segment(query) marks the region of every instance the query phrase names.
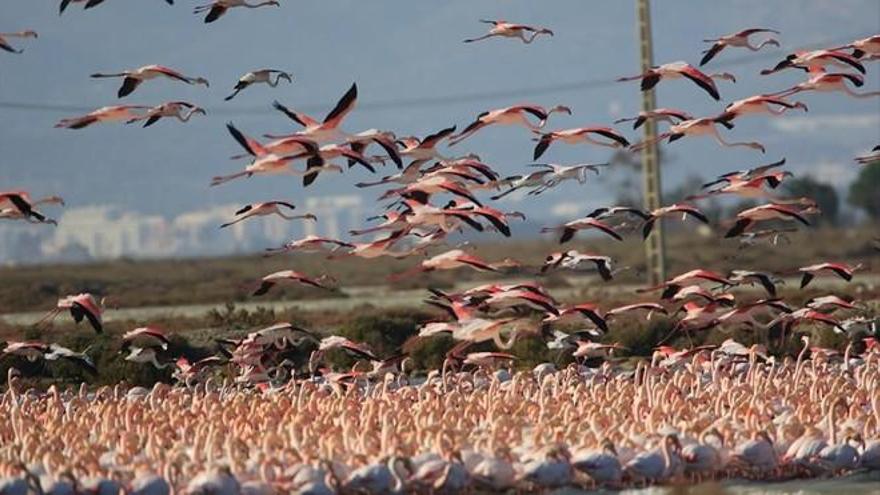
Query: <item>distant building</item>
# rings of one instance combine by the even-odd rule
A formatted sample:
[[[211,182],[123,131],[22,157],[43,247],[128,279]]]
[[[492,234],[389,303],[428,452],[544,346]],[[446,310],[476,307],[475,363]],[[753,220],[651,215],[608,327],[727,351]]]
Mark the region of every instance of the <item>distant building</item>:
[[[348,231],[361,225],[364,220],[363,198],[356,195],[306,197],[302,213],[310,212],[318,216],[318,221],[301,220],[289,221],[274,216],[254,218],[220,230],[219,225],[229,221],[240,205],[219,205],[200,210],[190,211],[170,219],[157,215],[149,215],[123,210],[113,205],[94,205],[65,209],[58,219],[58,226],[31,224],[19,221],[0,221],[0,264],[13,264],[56,261],[79,262],[98,259],[215,256],[258,252],[308,234],[345,238]]]

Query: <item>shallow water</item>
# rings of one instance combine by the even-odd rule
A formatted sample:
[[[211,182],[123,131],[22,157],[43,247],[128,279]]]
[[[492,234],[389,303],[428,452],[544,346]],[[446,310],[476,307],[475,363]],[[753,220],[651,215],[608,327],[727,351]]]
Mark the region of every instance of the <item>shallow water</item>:
[[[707,483],[690,486],[664,487],[654,487],[642,489],[629,489],[618,492],[609,490],[589,491],[571,489],[557,490],[552,495],[581,495],[597,493],[618,493],[624,495],[793,495],[824,495],[831,494],[854,495],[880,495],[880,470],[868,473],[859,473],[832,479],[802,479],[773,483],[759,482],[747,480],[730,480],[720,483]]]

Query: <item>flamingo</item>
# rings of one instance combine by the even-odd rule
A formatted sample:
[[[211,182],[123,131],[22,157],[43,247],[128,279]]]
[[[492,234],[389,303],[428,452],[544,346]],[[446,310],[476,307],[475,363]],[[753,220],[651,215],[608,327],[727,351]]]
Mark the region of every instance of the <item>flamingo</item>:
[[[15,219],[24,219],[30,222],[58,224],[55,220],[49,218],[33,208],[40,204],[56,204],[65,205],[64,200],[60,197],[55,195],[49,196],[36,200],[32,200],[28,192],[19,190],[17,191],[0,191],[0,218]]]
[[[222,224],[219,228],[224,228],[245,220],[252,217],[259,216],[277,215],[287,220],[304,219],[316,221],[317,217],[311,213],[307,213],[302,215],[288,216],[281,211],[281,207],[285,207],[291,210],[296,209],[292,203],[281,201],[269,201],[265,202],[246,205],[235,212],[236,219],[230,222]]]
[[[767,176],[772,170],[786,164],[786,158],[780,160],[769,164],[762,165],[748,169],[729,172],[721,175],[715,180],[709,183],[703,184],[702,188],[708,188],[724,182],[729,183],[733,181],[749,181],[749,180]]]
[[[772,29],[764,28],[750,28],[731,34],[722,36],[715,39],[707,39],[703,42],[712,42],[713,44],[708,50],[704,51],[704,55],[700,62],[700,66],[703,66],[713,58],[726,47],[743,47],[753,51],[759,51],[765,46],[769,45],[779,47],[780,45],[777,39],[771,37],[763,40],[757,45],[752,45],[750,39],[752,35],[763,33],[781,34],[780,32]]]
[[[720,274],[709,270],[701,269],[694,269],[670,279],[658,285],[643,289],[639,289],[638,292],[648,292],[656,290],[663,289],[661,299],[670,299],[685,286],[692,284],[699,284],[708,282],[717,284],[728,287],[737,285],[736,283]]]
[[[369,144],[372,143],[378,144],[384,150],[399,169],[403,168],[402,160],[398,152],[396,142],[396,136],[392,132],[375,129],[370,129],[347,136],[346,142],[355,153],[363,154]],[[352,165],[351,160],[348,165]]]
[[[453,249],[422,261],[417,265],[410,269],[402,273],[391,276],[392,280],[399,280],[404,277],[411,276],[420,273],[438,270],[450,270],[465,266],[470,267],[478,271],[499,272],[499,264],[492,264],[476,256],[469,254],[461,249]]]
[[[325,117],[322,123],[305,114],[294,111],[276,101],[273,103],[273,107],[304,128],[293,135],[305,137],[319,143],[346,137],[339,127],[345,118],[355,107],[358,94],[357,84],[353,83],[349,89],[340,99],[335,106]],[[287,137],[287,136],[266,135],[265,137],[272,138]]]
[[[801,109],[806,112],[809,110],[803,102],[789,102],[783,98],[765,95],[756,95],[729,104],[725,107],[725,111],[719,116],[720,121],[729,122],[743,115],[758,114],[768,114],[774,116],[779,116],[784,114],[788,110],[797,109]]]
[[[766,431],[758,431],[753,434],[751,439],[735,447],[733,455],[734,459],[750,468],[763,472],[771,471],[777,467],[779,463],[778,455],[774,449],[773,442],[769,435]]]
[[[188,122],[193,115],[198,114],[207,115],[206,111],[202,108],[184,101],[171,101],[151,108],[144,114],[130,119],[125,123],[129,124],[145,120],[143,127],[149,127],[158,121],[162,118],[175,118],[184,123]]]
[[[834,91],[843,92],[851,96],[858,98],[864,98],[880,96],[880,91],[859,93],[851,89],[846,83],[847,80],[856,87],[860,87],[864,85],[864,80],[859,74],[815,72],[809,80],[800,83],[788,89],[768,95],[786,97],[804,91],[832,92]]]
[[[19,54],[23,53],[23,50],[13,48],[8,42],[6,38],[38,38],[38,32],[31,30],[24,30],[24,31],[9,33],[0,33],[0,49],[12,53]]]
[[[143,114],[136,113],[135,110],[151,110],[151,107],[139,105],[119,105],[102,107],[82,116],[62,119],[53,127],[58,128],[81,129],[100,122],[123,121],[128,121],[139,118]]]
[[[874,60],[880,57],[880,35],[874,35],[869,37],[853,41],[853,42],[847,45],[833,49],[837,50],[849,48],[852,49],[852,56],[858,59]]]
[[[323,275],[317,278],[312,278],[299,272],[292,270],[283,270],[263,276],[258,287],[253,293],[252,296],[260,296],[265,294],[276,285],[283,282],[293,282],[327,290],[335,290],[330,287],[323,284],[323,280],[328,280],[333,281],[332,277],[327,275]]]
[[[623,470],[614,444],[610,440],[606,439],[602,441],[601,450],[588,450],[576,452],[572,455],[572,467],[587,474],[595,483],[602,485],[617,485],[621,480]]]
[[[422,163],[434,159],[449,160],[436,150],[436,146],[443,140],[451,136],[456,131],[456,126],[452,126],[436,132],[427,136],[423,139],[419,139],[411,136],[398,139],[397,143],[403,147],[399,152],[400,156]]]
[[[752,284],[757,283],[761,285],[770,297],[775,297],[777,292],[776,283],[780,283],[782,282],[768,273],[746,270],[732,270],[729,277],[730,280],[739,284],[748,283]]]
[[[711,96],[714,100],[720,100],[720,96],[713,79],[720,79],[729,80],[735,83],[735,77],[728,73],[717,73],[707,75],[691,65],[682,61],[678,61],[653,67],[642,74],[635,76],[618,78],[617,81],[621,82],[635,80],[641,80],[641,90],[646,91],[651,89],[662,79],[676,79],[684,77],[692,81]]]
[[[481,19],[479,22],[492,25],[488,33],[480,37],[464,40],[464,43],[470,43],[479,41],[494,37],[519,38],[523,43],[528,44],[535,40],[536,37],[541,34],[546,34],[552,37],[554,34],[552,30],[542,27],[511,23],[503,20],[489,20]],[[527,37],[526,33],[531,33],[531,37]]]
[[[679,476],[684,467],[681,455],[682,447],[676,435],[670,434],[663,437],[660,448],[649,452],[645,452],[637,455],[624,465],[624,472],[634,479],[639,480],[661,481]]]
[[[145,326],[136,328],[125,333],[122,337],[123,345],[123,349],[130,347],[135,347],[151,349],[158,348],[158,349],[167,350],[171,342],[165,331],[158,327],[154,326]]]
[[[60,4],[59,11],[59,15],[63,14],[66,9],[70,3],[85,3],[84,11],[99,5],[106,0],[62,0]],[[174,0],[164,0],[169,5],[174,5]]]
[[[304,175],[304,182],[308,179],[314,180],[315,176],[321,171],[335,170],[341,173],[342,168],[331,164],[325,164],[323,160],[318,154],[319,149],[315,142],[305,137],[294,137],[299,145],[304,147],[311,156],[307,170],[303,173],[289,169],[289,164],[303,155],[289,156],[280,156],[271,152],[255,140],[244,135],[230,122],[226,125],[228,130],[233,137],[246,152],[254,157],[253,162],[240,172],[224,176],[217,176],[212,179],[211,185],[215,186],[240,177],[250,177],[256,174],[297,174]]]
[[[688,113],[680,110],[667,108],[659,108],[654,110],[644,111],[640,111],[636,117],[616,119],[613,124],[618,124],[626,122],[633,121],[632,129],[637,129],[643,125],[647,120],[664,121],[674,124],[686,120],[692,120],[694,117]]]
[[[860,156],[857,156],[854,160],[858,163],[866,166],[878,163],[880,163],[880,145],[878,145],[872,148],[871,152]]]
[[[531,130],[538,130],[542,128],[551,114],[559,112],[571,115],[571,110],[567,107],[560,105],[548,110],[541,106],[529,104],[521,104],[483,112],[457,136],[451,137],[449,145],[452,146],[472,135],[482,128],[492,125],[522,125]],[[526,117],[527,113],[539,119],[538,125],[531,123]]]
[[[774,68],[762,70],[761,75],[768,75],[789,68],[800,68],[809,72],[816,71],[824,72],[825,68],[830,65],[847,69],[854,68],[863,75],[866,72],[864,67],[857,58],[846,53],[835,50],[824,50],[802,51],[788,55],[786,59],[777,64]]]
[[[529,193],[536,195],[540,194],[549,189],[557,186],[561,183],[567,180],[575,180],[580,184],[586,183],[587,175],[587,170],[592,171],[598,175],[600,167],[609,166],[609,163],[564,165],[552,163],[540,163],[528,165],[529,167],[540,168],[544,169],[550,172],[542,184],[535,190]]]
[[[318,252],[323,250],[325,245],[333,246],[334,249],[345,248],[355,248],[354,244],[344,242],[339,240],[311,235],[309,235],[303,238],[285,243],[281,248],[271,248],[266,250],[270,252],[285,252],[301,250],[305,252]]]
[[[611,226],[601,221],[591,217],[585,217],[576,219],[556,227],[548,227],[541,230],[542,233],[553,232],[561,232],[559,244],[562,244],[571,240],[577,231],[588,229],[596,229],[610,236],[619,241],[623,240],[622,236]]]
[[[102,298],[99,303],[91,293],[81,293],[79,294],[66,296],[58,300],[56,307],[40,320],[40,322],[53,320],[60,312],[65,310],[69,311],[74,321],[78,324],[85,318],[97,333],[103,333],[103,328],[102,319],[105,305],[107,298]]]
[[[694,206],[682,203],[677,203],[656,209],[650,212],[648,217],[645,221],[642,231],[645,240],[650,235],[657,220],[664,216],[681,213],[683,218],[687,216],[692,217],[705,224],[709,223],[708,218],[698,209]]]
[[[630,151],[639,151],[651,144],[653,144],[668,138],[670,143],[686,136],[711,136],[720,144],[727,147],[736,147],[741,146],[759,150],[763,153],[766,151],[763,145],[757,142],[728,142],[723,139],[716,128],[716,122],[729,127],[732,125],[721,117],[712,117],[710,118],[700,118],[691,120],[683,121],[677,124],[670,126],[669,130],[660,134],[651,140],[638,143],[630,147]]]
[[[567,269],[576,270],[581,263],[588,262],[595,264],[596,269],[603,280],[607,281],[613,279],[612,268],[612,258],[605,256],[581,253],[576,250],[570,250],[565,252],[553,253],[547,256],[539,272],[544,273],[550,269],[566,268]]]
[[[163,77],[187,83],[191,85],[202,84],[209,88],[209,83],[204,77],[188,77],[173,69],[159,65],[148,65],[136,69],[124,71],[119,73],[94,73],[89,77],[96,78],[124,78],[122,85],[119,89],[117,94],[120,99],[129,95],[133,92],[145,81],[154,79],[159,77]]]
[[[736,216],[736,222],[732,228],[725,234],[725,238],[730,238],[739,236],[757,222],[769,220],[780,220],[797,221],[809,227],[810,223],[803,215],[803,211],[793,207],[777,203],[769,203],[741,211]]]
[[[240,77],[234,88],[234,92],[223,99],[226,101],[230,101],[240,92],[246,88],[254,84],[261,83],[267,84],[271,87],[277,87],[281,79],[285,79],[291,84],[293,75],[287,72],[275,69],[262,69],[249,72]],[[272,76],[276,76],[273,81]]]
[[[803,274],[800,286],[801,289],[805,288],[817,275],[827,272],[833,273],[847,282],[851,281],[855,272],[861,268],[861,264],[853,266],[843,263],[824,262],[799,268],[798,271]]]
[[[204,20],[205,23],[211,23],[215,21],[225,14],[230,8],[241,7],[253,9],[265,6],[280,6],[279,0],[265,0],[252,4],[248,3],[247,0],[213,0],[211,3],[195,7],[194,14],[208,13]]]
[[[535,160],[539,159],[553,142],[560,141],[569,144],[588,143],[613,148],[617,148],[626,147],[630,145],[629,141],[623,136],[613,129],[608,127],[584,127],[553,131],[547,133],[543,133],[539,131],[532,131],[541,137],[533,138],[538,143],[534,149],[533,158]],[[602,141],[591,138],[590,134],[596,134],[609,140],[607,141]]]

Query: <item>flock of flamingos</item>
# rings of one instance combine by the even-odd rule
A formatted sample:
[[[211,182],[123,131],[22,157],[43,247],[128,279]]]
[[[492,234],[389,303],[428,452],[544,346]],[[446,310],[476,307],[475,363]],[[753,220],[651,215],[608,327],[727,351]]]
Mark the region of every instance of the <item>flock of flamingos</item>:
[[[432,290],[427,303],[450,316],[418,328],[417,340],[447,333],[457,342],[438,371],[407,372],[406,346],[395,356],[378,356],[366,344],[281,323],[221,343],[218,355],[196,362],[168,354],[169,336],[160,328],[145,325],[122,335],[124,359],[147,366],[174,367],[175,386],[131,387],[33,389],[13,367],[0,403],[0,495],[89,493],[108,494],[439,493],[542,490],[562,487],[617,488],[735,478],[770,480],[833,476],[880,469],[880,352],[875,323],[857,300],[832,294],[812,298],[802,307],[792,306],[777,295],[778,275],[743,268],[726,274],[698,268],[643,291],[631,304],[607,309],[589,302],[562,305],[538,281],[485,285],[458,292]],[[290,134],[256,139],[230,123],[226,126],[248,162],[240,170],[213,178],[211,184],[272,174],[301,176],[305,187],[324,174],[396,166],[397,171],[356,187],[388,186],[380,198],[389,204],[351,237],[371,236],[362,242],[309,236],[269,250],[274,253],[324,252],[331,256],[418,258],[418,263],[393,279],[435,270],[469,269],[494,272],[522,264],[514,260],[488,261],[459,248],[428,256],[451,233],[469,229],[511,236],[511,222],[523,215],[494,208],[478,197],[485,191],[495,200],[520,189],[533,196],[568,182],[581,183],[608,164],[537,163],[525,174],[503,177],[475,155],[449,156],[454,146],[492,125],[522,126],[534,137],[536,161],[555,144],[588,144],[637,151],[652,143],[631,143],[620,131],[606,125],[544,130],[553,113],[572,113],[569,108],[523,104],[481,112],[459,133],[454,125],[420,139],[374,129],[348,134],[341,126],[358,101],[354,84],[322,120],[275,102],[273,107],[300,127]],[[564,244],[584,229],[620,240],[626,235],[650,236],[657,219],[679,217],[709,223],[697,204],[704,198],[730,194],[765,201],[735,215],[723,237],[772,244],[789,223],[808,225],[820,209],[810,198],[783,198],[774,191],[791,175],[780,161],[724,174],[683,202],[651,211],[621,206],[598,208],[583,217],[544,229]],[[669,123],[656,142],[708,135],[723,145],[766,151],[760,142],[728,142],[721,133],[748,115],[784,118],[788,111],[807,111],[806,103],[788,98],[821,92],[861,98],[879,94],[859,91],[868,62],[880,60],[880,35],[838,47],[792,53],[762,74],[803,69],[807,80],[790,88],[729,103],[717,116],[696,117],[678,109],[660,108],[615,123],[655,120]],[[746,346],[729,339],[720,346],[657,347],[652,357],[631,367],[605,358],[622,348],[599,340],[615,325],[637,325],[659,312],[676,319],[674,334],[685,336],[716,327],[767,331],[767,345]],[[155,106],[113,105],[58,122],[58,128],[80,129],[112,121],[148,126],[167,117],[185,122],[205,110],[186,101],[172,101]],[[722,98],[714,80],[736,81],[731,73],[708,74],[687,62],[672,62],[620,81],[638,80],[645,91],[664,81],[683,78],[694,85],[695,97]],[[576,363],[561,370],[551,363],[515,372],[511,344],[524,335],[541,336],[549,348],[574,355]],[[51,362],[63,359],[99,373],[87,352],[38,341],[7,342],[2,357]],[[39,205],[64,203],[57,195],[37,199],[26,191],[0,192],[0,218],[37,223],[55,223]],[[117,96],[123,99],[154,78],[207,86],[209,81],[158,65],[91,76],[122,79]],[[698,66],[709,65],[727,49],[781,46],[773,29],[749,29],[710,40]],[[565,250],[548,254],[539,271],[595,269],[605,282],[615,277],[611,258],[597,254]],[[62,298],[41,324],[65,312],[101,333],[104,301],[84,292]],[[284,283],[331,289],[333,276],[285,270],[255,280],[254,297]],[[466,43],[502,37],[527,44],[554,36],[551,29],[487,20],[489,32]],[[223,227],[269,215],[318,221],[314,214],[292,215],[294,203],[277,200],[244,205]],[[861,267],[819,260],[813,265],[793,268],[804,288],[817,277],[854,278]],[[216,0],[194,10],[212,23],[232,9],[280,5],[277,1]],[[274,87],[291,74],[263,68],[243,75],[226,100],[260,83]],[[845,352],[812,346],[799,327],[848,335]],[[353,370],[328,370],[323,359],[332,348],[347,352],[359,361]],[[284,358],[284,353],[310,339],[319,345],[302,369]],[[801,337],[804,346],[796,357],[768,355],[768,345]],[[20,54],[15,38],[37,38],[32,30],[0,35],[0,49]],[[856,159],[860,166],[877,166],[878,148]],[[74,3],[93,8],[103,0],[63,0],[61,12]],[[470,352],[472,345],[491,341],[497,352]]]

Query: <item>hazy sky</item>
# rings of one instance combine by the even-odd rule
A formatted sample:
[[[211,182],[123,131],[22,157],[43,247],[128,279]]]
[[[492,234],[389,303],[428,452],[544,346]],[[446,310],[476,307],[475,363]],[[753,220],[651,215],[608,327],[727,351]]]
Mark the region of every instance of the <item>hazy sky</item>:
[[[57,1],[5,0],[0,3],[0,33],[29,28],[39,31],[39,40],[12,40],[26,51],[22,56],[0,52],[0,189],[23,187],[39,195],[58,192],[72,205],[112,203],[145,212],[169,215],[201,205],[356,192],[353,183],[369,178],[363,169],[321,178],[305,191],[297,177],[252,178],[209,189],[209,178],[244,167],[228,157],[241,151],[223,127],[230,120],[249,135],[296,130],[294,124],[268,106],[274,98],[320,117],[355,80],[360,88],[359,106],[343,126],[352,132],[374,127],[418,136],[455,123],[462,129],[478,112],[521,102],[570,105],[573,116],[554,116],[547,128],[605,124],[639,110],[638,83],[610,83],[614,78],[638,72],[634,1],[527,0],[282,0],[282,7],[233,11],[209,26],[190,11],[199,2],[180,0],[171,8],[160,0],[109,0],[89,12],[74,4],[59,18]],[[724,50],[706,68],[737,74],[737,84],[718,81],[723,102],[716,102],[687,81],[660,83],[657,103],[702,115],[719,112],[727,101],[782,89],[804,79],[798,70],[763,77],[757,74],[794,48],[817,42],[839,43],[880,32],[880,3],[875,0],[721,1],[654,1],[655,62],[699,61],[704,39],[750,27],[771,27],[782,31],[783,48],[763,51]],[[674,160],[663,171],[667,187],[688,173],[711,174],[787,157],[792,169],[844,185],[856,173],[850,157],[880,142],[880,98],[859,101],[839,94],[806,94],[800,97],[811,110],[774,120],[763,117],[744,118],[727,136],[733,140],[760,140],[769,147],[766,157],[747,149],[723,149],[709,141],[684,139],[667,148]],[[52,129],[57,119],[77,115],[83,110],[121,102],[115,96],[119,80],[90,80],[89,73],[117,71],[156,63],[211,80],[210,89],[161,80],[147,82],[122,102],[148,105],[181,98],[206,107],[209,115],[184,124],[168,120],[149,128],[111,124],[76,131]],[[521,127],[488,128],[453,149],[458,153],[475,152],[506,175],[520,172],[531,159],[531,135]],[[499,18],[551,27],[557,35],[525,45],[515,40],[497,39],[466,45],[460,40],[484,33],[480,18]],[[570,184],[539,201],[524,201],[515,208],[545,214],[548,202],[578,201],[587,209],[609,199],[608,192],[596,184],[580,188]],[[273,89],[263,85],[250,88],[230,103],[222,101],[242,73],[265,66],[294,72],[294,83]],[[607,148],[559,145],[550,149],[544,159],[560,163],[606,160]],[[880,90],[879,64],[872,63],[864,90]],[[10,103],[72,107],[68,109],[21,110],[2,105]],[[618,126],[634,142],[640,137],[627,127]],[[373,198],[379,191],[360,191]]]

